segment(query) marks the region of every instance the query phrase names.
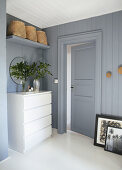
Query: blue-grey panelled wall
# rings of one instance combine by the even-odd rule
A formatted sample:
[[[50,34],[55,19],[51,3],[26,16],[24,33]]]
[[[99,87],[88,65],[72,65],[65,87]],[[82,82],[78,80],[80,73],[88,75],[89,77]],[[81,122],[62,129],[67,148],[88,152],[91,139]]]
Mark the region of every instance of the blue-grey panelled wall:
[[[0,96],[0,139],[0,160],[2,160],[7,157],[8,153],[8,149],[7,128],[7,104],[6,102],[7,92],[15,92],[16,90],[20,91],[21,90],[21,86],[17,86],[11,79],[9,73],[9,67],[10,63],[14,58],[19,56],[22,57],[26,58],[29,62],[35,61],[42,60],[43,56],[42,50],[29,47],[23,45],[15,44],[17,43],[6,42],[6,28],[10,21],[18,19],[10,15],[6,14],[5,4],[5,0],[0,0],[0,24],[1,22],[0,31],[0,72],[1,77]],[[7,21],[6,23],[6,19],[7,17]],[[6,72],[7,69],[7,74]],[[7,84],[6,82],[7,79]]]
[[[6,47],[7,64],[7,92],[13,92],[20,91],[22,90],[22,86],[20,85],[15,84],[10,77],[9,71],[9,67],[11,62],[14,58],[19,56],[22,57],[23,57],[29,62],[35,61],[42,60],[42,50],[33,48],[31,47],[26,46],[17,44],[15,43],[7,42],[6,45],[7,49]],[[26,89],[28,85],[32,85],[32,81],[28,81],[26,84]]]
[[[53,76],[54,77],[49,77],[44,84],[46,88],[46,89],[54,91],[53,92],[53,127],[57,128],[58,118],[58,85],[53,83],[53,79],[58,77],[58,47],[57,49],[58,37],[60,37],[66,35],[71,35],[71,34],[87,32],[98,30],[102,30],[102,89],[100,89],[102,92],[102,96],[101,111],[105,114],[118,115],[122,116],[122,75],[118,75],[118,68],[122,63],[122,11],[117,12],[109,14],[84,20],[73,22],[44,29],[47,33],[48,41],[51,47],[50,50],[47,51],[45,56],[45,60],[52,65],[51,69]],[[112,72],[112,77],[110,78],[106,78],[106,74],[107,70]]]
[[[6,68],[6,1],[4,0],[0,0],[0,161],[4,159],[8,156],[8,146],[7,123],[7,85]]]

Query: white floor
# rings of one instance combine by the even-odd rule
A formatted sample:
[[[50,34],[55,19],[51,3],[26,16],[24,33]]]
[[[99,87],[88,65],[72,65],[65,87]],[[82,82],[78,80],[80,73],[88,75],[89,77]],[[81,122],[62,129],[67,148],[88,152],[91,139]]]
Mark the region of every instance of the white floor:
[[[72,132],[69,131],[67,134],[60,135],[55,132],[52,137],[42,143],[41,145],[34,148],[30,151],[24,155],[10,150],[9,153],[10,158],[0,164],[0,170],[122,170],[122,156],[104,151],[104,149],[100,147],[97,147],[93,145],[93,140],[85,136]]]

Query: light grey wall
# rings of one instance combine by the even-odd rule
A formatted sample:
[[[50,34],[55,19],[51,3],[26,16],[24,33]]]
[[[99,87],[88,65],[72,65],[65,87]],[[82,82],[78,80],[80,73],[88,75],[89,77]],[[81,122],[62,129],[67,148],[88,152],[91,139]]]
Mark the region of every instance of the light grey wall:
[[[53,92],[53,126],[57,128],[58,112],[58,85],[57,85],[53,83],[53,79],[58,77],[58,53],[57,43],[58,37],[71,34],[80,33],[98,30],[102,30],[102,90],[102,103],[102,113],[107,114],[118,115],[122,116],[122,97],[121,99],[122,93],[122,75],[119,75],[117,71],[118,67],[118,66],[122,64],[122,11],[114,13],[113,13],[106,15],[101,16],[75,22],[65,24],[44,29],[47,33],[48,41],[51,47],[50,50],[47,51],[44,59],[52,65],[51,69],[53,76],[53,77],[48,78],[45,82],[45,86],[47,90],[52,90]],[[110,78],[106,78],[106,74],[107,70],[112,72],[112,77]]]
[[[14,58],[20,56],[18,57],[23,57],[29,62],[31,62],[41,60],[42,62],[43,54],[43,53],[41,49],[38,49],[30,47],[23,45],[18,44],[9,42],[7,42],[6,44],[6,48],[7,64],[7,91],[10,92],[20,91],[22,90],[22,86],[20,85],[16,85],[12,80],[10,77],[9,72],[9,67],[11,62]],[[7,14],[7,22],[6,26],[7,25],[9,24],[11,20],[20,20],[17,18]],[[28,84],[32,85],[32,80],[29,80],[26,84],[26,89],[28,85]],[[25,22],[26,25],[32,25],[30,24]],[[37,26],[36,28],[38,29]]]
[[[0,161],[4,159],[8,156],[8,142],[7,125],[7,85],[6,68],[6,1],[4,0],[0,0]]]

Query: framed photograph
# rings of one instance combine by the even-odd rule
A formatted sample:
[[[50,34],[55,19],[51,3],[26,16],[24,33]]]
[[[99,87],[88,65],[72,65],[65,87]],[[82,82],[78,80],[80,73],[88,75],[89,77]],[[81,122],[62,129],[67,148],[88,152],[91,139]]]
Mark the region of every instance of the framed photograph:
[[[105,148],[103,148],[107,151],[108,151],[122,155],[122,130],[121,128],[117,128],[109,126],[108,126],[107,130],[105,144]]]
[[[100,115],[97,114],[96,117],[95,131],[94,140],[94,145],[98,146],[105,147],[105,143],[106,135],[107,127],[110,126],[120,128],[122,128],[122,117],[117,116],[105,115],[102,114]]]

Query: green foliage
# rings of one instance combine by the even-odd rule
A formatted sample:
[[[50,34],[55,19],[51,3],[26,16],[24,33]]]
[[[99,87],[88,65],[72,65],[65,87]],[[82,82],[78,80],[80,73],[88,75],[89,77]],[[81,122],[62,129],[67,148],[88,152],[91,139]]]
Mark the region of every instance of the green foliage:
[[[30,65],[26,62],[19,62],[21,63],[17,63],[17,64],[10,67],[10,75],[16,78],[17,79],[21,79],[19,80],[26,81],[32,74],[32,72],[31,65]]]
[[[38,79],[43,78],[47,75],[52,75],[50,71],[49,72],[48,68],[50,65],[46,63],[40,62],[38,63],[40,64],[38,64],[34,62],[31,66],[32,73],[32,77],[35,79]]]
[[[40,64],[35,63],[35,62],[30,65],[26,62],[19,62],[21,63],[17,63],[17,64],[10,67],[10,75],[16,78],[17,79],[19,79],[23,81],[23,82],[27,81],[28,78],[32,76],[34,79],[38,79],[43,78],[47,75],[50,74],[48,75],[52,75],[50,71],[49,72],[48,68],[50,65],[46,63],[40,62],[38,63]]]

